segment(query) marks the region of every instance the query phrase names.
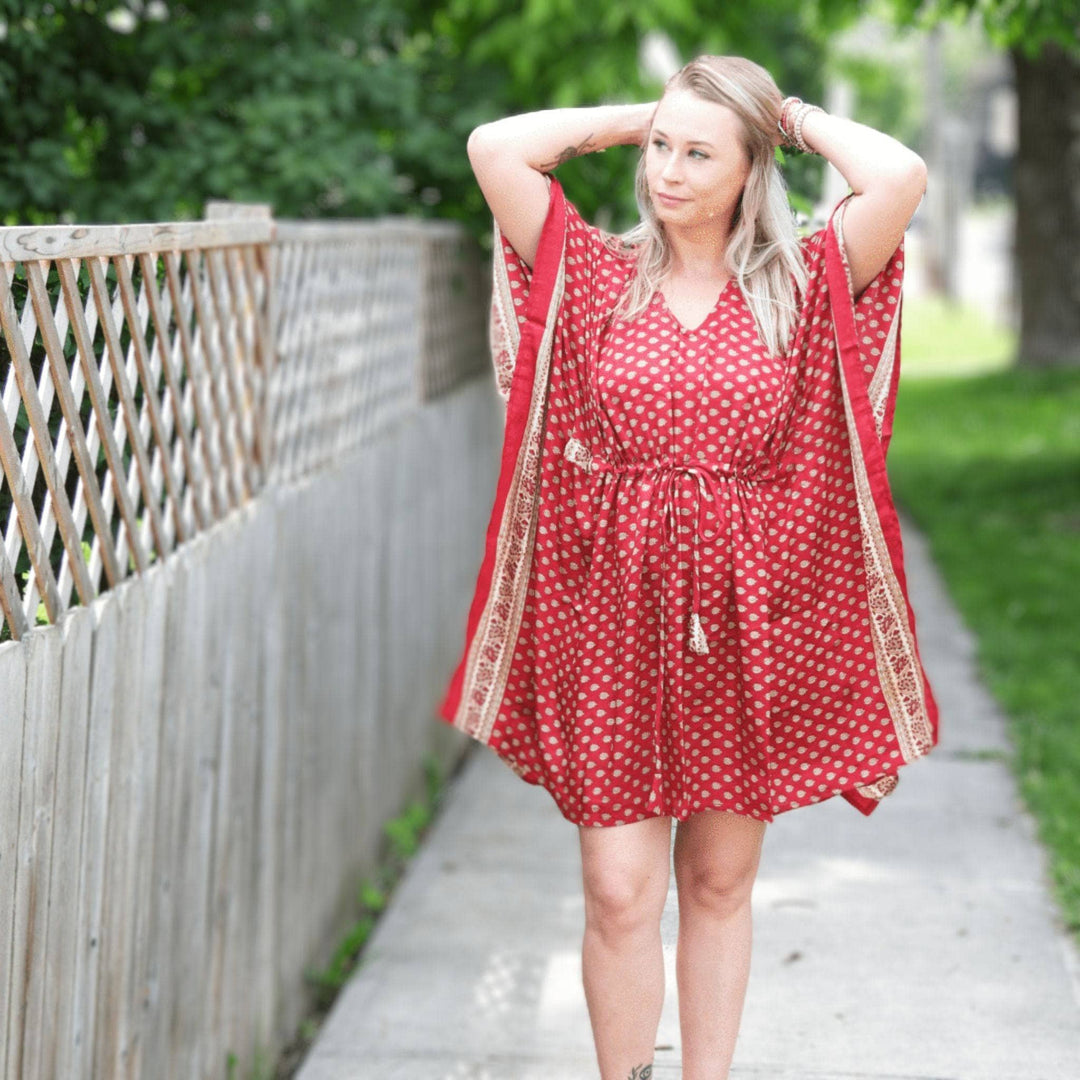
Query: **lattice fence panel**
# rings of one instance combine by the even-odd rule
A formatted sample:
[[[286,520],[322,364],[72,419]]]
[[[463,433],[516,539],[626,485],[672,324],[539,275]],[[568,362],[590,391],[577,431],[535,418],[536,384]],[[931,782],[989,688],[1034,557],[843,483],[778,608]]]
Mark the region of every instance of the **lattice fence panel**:
[[[151,225],[0,229],[0,603],[0,640],[20,638],[37,623],[54,622],[73,604],[84,604],[155,561],[253,496],[267,481],[289,482],[326,467],[400,421],[410,410],[488,368],[486,333],[490,280],[477,248],[457,225],[404,218],[322,223],[272,221],[267,208],[217,203],[207,208],[213,221]]]
[[[487,319],[492,286],[489,260],[482,257],[478,246],[459,228],[449,223],[431,223],[429,227],[424,259],[425,269],[423,327],[424,333],[421,360],[417,370],[420,400],[428,400],[448,392],[464,380],[491,371],[487,334]]]
[[[279,364],[269,395],[269,422],[274,433],[274,480],[289,481],[325,465],[360,446],[400,419],[416,402],[412,379],[421,339],[424,231],[420,228],[375,221],[328,223],[277,222],[275,294],[279,297],[276,336]]]
[[[250,496],[264,483],[266,455],[263,400],[272,353],[267,321],[269,221],[255,223],[0,229],[0,532],[0,605],[4,611],[0,640],[22,636],[37,623],[55,622],[74,603],[84,604],[167,553]]]

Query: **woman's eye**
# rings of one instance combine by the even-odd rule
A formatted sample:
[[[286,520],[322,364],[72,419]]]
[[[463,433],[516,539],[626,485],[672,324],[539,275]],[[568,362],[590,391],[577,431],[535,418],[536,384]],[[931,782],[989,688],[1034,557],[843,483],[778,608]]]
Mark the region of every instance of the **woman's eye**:
[[[652,145],[659,148],[665,147],[666,143],[662,139],[656,138],[652,140]],[[689,154],[697,154],[701,159],[706,159],[709,157],[706,153],[696,149],[692,149]]]

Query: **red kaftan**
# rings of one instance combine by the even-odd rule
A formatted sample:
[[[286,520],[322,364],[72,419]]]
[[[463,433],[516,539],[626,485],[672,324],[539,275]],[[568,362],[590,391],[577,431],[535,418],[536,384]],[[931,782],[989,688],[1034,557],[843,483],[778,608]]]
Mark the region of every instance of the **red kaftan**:
[[[615,252],[566,200],[563,293],[556,320],[540,464],[534,542],[520,622],[501,703],[485,741],[526,781],[545,786],[568,821],[604,827],[664,814],[681,819],[708,807],[770,821],[776,813],[869,785],[891,783],[904,758],[877,681],[841,393],[837,394],[836,351],[806,347],[821,331],[819,279],[824,275],[825,228],[800,241],[810,276],[793,345],[784,357],[768,357],[737,281],[730,280],[699,327],[683,327],[658,292],[646,313],[628,325],[609,318],[633,268],[632,257]],[[521,324],[531,273],[500,234]],[[884,276],[903,272],[900,248],[861,299],[871,301]],[[799,558],[807,530],[827,557]]]

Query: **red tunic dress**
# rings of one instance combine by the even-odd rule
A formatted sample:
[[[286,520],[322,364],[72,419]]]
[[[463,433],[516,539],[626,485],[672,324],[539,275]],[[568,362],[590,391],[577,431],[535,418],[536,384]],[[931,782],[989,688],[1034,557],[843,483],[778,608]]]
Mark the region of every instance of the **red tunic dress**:
[[[567,200],[563,294],[558,311],[540,458],[534,540],[520,620],[498,712],[484,740],[523,779],[545,787],[569,822],[604,827],[667,814],[682,820],[702,809],[724,810],[768,821],[778,812],[891,778],[904,759],[885,700],[875,693],[875,658],[862,571],[858,510],[850,491],[843,400],[836,392],[836,352],[805,347],[807,334],[821,334],[820,315],[808,288],[792,348],[782,358],[767,355],[738,282],[730,280],[699,327],[682,326],[658,292],[647,310],[630,324],[610,316],[633,271],[633,257],[616,252]],[[800,241],[811,273],[823,272],[824,230]],[[799,559],[805,530],[826,536],[824,560]],[[500,235],[522,295],[531,273]]]

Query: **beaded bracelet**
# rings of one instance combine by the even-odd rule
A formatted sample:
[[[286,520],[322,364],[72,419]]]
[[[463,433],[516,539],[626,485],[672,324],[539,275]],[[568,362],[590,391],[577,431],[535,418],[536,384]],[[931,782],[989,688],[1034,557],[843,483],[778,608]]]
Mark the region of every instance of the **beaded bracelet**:
[[[785,140],[786,145],[793,146],[806,153],[816,153],[802,138],[802,129],[805,118],[813,111],[826,111],[820,106],[806,103],[796,96],[789,96],[782,102],[780,119],[778,123],[778,127]],[[794,124],[788,124],[788,120],[790,112],[794,112]]]

